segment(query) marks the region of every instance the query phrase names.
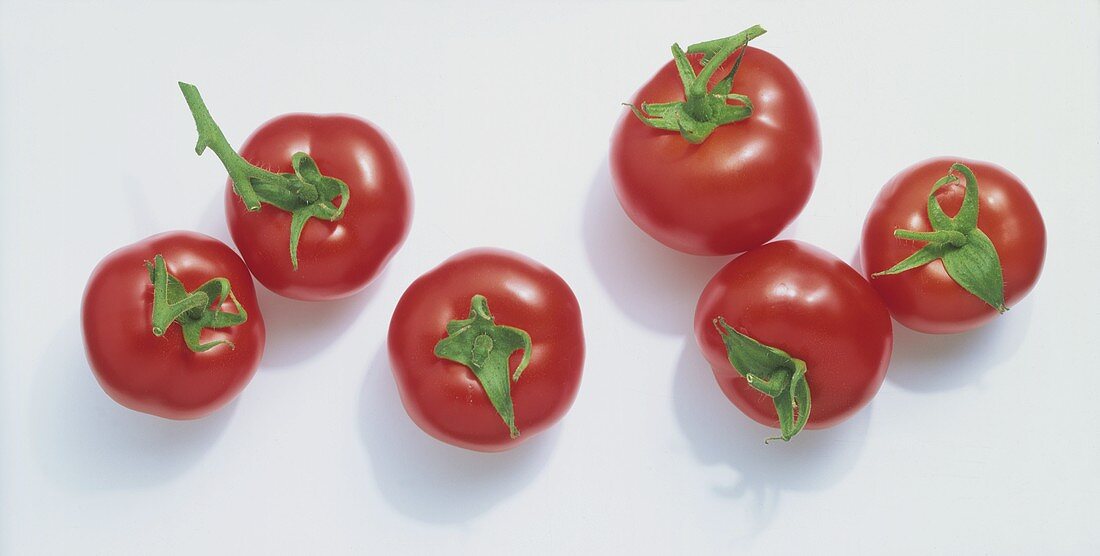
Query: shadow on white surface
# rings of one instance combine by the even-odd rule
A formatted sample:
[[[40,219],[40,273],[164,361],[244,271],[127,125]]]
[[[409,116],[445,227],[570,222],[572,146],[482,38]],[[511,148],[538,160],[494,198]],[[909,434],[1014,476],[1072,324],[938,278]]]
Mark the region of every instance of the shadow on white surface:
[[[986,371],[1000,362],[1008,361],[1023,343],[1032,315],[1033,292],[1031,297],[1026,298],[1007,313],[978,329],[959,334],[938,335],[916,332],[893,320],[894,345],[887,380],[905,390],[930,392],[956,389],[979,381]],[[858,247],[849,263],[863,275],[860,250]]]
[[[274,367],[278,368],[292,366],[315,355],[337,340],[358,318],[367,304],[379,290],[386,273],[384,268],[378,277],[363,290],[347,298],[329,301],[299,301],[283,297],[270,291],[257,282],[257,294],[266,327],[266,341],[261,370]]]
[[[173,421],[126,409],[112,400],[97,383],[85,358],[78,318],[68,318],[46,350],[33,385],[28,434],[42,472],[51,480],[72,490],[93,490],[146,488],[164,483],[183,473],[203,457],[224,431],[236,407],[236,400],[208,417],[191,421]]]
[[[412,422],[401,403],[390,367],[387,350],[384,344],[378,351],[366,373],[360,406],[360,422],[363,445],[368,454],[379,490],[391,506],[405,514],[425,522],[438,523],[463,523],[481,515],[503,500],[519,492],[534,479],[547,462],[557,442],[559,427],[555,426],[514,449],[499,453],[481,453],[450,446],[431,437]]]
[[[979,382],[986,371],[1002,362],[1009,361],[1025,340],[1031,319],[1034,299],[1029,298],[981,328],[960,334],[938,335],[915,332],[894,321],[894,348],[887,379],[891,384],[913,391],[931,392],[955,389]]]
[[[765,445],[764,440],[778,431],[759,424],[742,414],[722,393],[709,366],[696,345],[693,336],[685,341],[677,366],[673,387],[673,402],[678,421],[690,443],[694,456],[704,465],[725,465],[735,472],[726,483],[715,486],[716,493],[743,500],[750,505],[745,511],[752,518],[747,522],[738,522],[738,536],[749,537],[763,529],[777,517],[783,491],[818,491],[838,483],[855,465],[863,448],[869,426],[871,407],[865,408],[847,421],[827,430],[805,430],[789,442],[775,441]]]
[[[615,197],[606,157],[592,183],[584,210],[583,235],[587,257],[605,291],[623,313],[633,320],[653,330],[673,335],[687,335],[691,332],[693,316],[698,297],[706,283],[731,257],[709,257],[684,254],[667,247],[651,238],[629,219]]]

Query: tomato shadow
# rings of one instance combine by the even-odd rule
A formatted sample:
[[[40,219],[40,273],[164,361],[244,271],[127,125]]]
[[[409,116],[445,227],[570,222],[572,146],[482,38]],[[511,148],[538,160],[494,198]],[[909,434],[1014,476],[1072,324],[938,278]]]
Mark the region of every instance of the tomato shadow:
[[[716,383],[709,365],[695,344],[694,338],[687,338],[678,361],[672,387],[674,410],[695,457],[705,466],[724,466],[720,474],[708,473],[703,476],[713,477],[711,486],[717,494],[745,501],[747,505],[737,508],[745,514],[728,520],[735,537],[749,539],[777,518],[784,491],[810,492],[822,490],[841,481],[855,466],[863,449],[870,421],[870,407],[864,409],[847,421],[829,429],[804,431],[789,442],[775,441],[765,445],[764,439],[774,435],[777,431],[752,421],[729,402]],[[736,473],[729,476],[725,468]]]
[[[1033,299],[1029,298],[1008,312],[982,327],[965,333],[941,335],[916,332],[893,320],[894,341],[891,361],[886,380],[906,390],[920,392],[932,392],[952,390],[979,382],[985,372],[999,363],[1010,359],[1023,342],[1031,320]],[[862,274],[861,253],[858,247],[849,263]]]
[[[28,436],[43,474],[56,483],[73,490],[122,490],[150,487],[165,483],[182,474],[198,462],[224,432],[236,408],[236,401],[209,416],[194,421],[174,421],[130,410],[114,402],[99,386],[86,362],[78,319],[71,318],[66,321],[45,352],[32,387]]]
[[[706,283],[731,257],[710,257],[684,254],[665,246],[648,236],[629,219],[615,197],[608,162],[605,158],[591,185],[583,215],[583,239],[588,260],[604,290],[620,310],[634,321],[656,331],[672,335],[686,335],[691,331],[694,309],[699,295]]]
[[[380,289],[386,274],[384,269],[366,288],[350,297],[328,301],[302,301],[286,298],[272,292],[257,282],[258,303],[263,313],[266,330],[266,340],[261,369],[291,367],[322,351],[342,336],[355,322],[363,312],[364,308]]]
[[[407,515],[425,522],[450,524],[466,522],[484,513],[505,499],[519,492],[534,479],[547,462],[556,444],[559,427],[554,427],[514,449],[499,453],[481,453],[450,446],[431,437],[417,427],[404,410],[391,372],[387,350],[383,344],[367,370],[361,397],[359,421],[363,446],[368,455],[379,490],[392,507]]]
[[[887,380],[892,384],[907,390],[919,392],[933,392],[951,390],[980,382],[985,372],[1003,362],[1010,360],[1025,340],[1030,323],[1035,299],[1030,298],[978,329],[958,334],[940,335],[915,332],[894,321],[894,348]]]

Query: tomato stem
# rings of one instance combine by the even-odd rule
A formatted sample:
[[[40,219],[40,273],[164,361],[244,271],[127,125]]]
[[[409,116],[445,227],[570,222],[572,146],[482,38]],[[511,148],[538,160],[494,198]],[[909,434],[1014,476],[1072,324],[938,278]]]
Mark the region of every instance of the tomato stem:
[[[195,151],[200,155],[208,148],[216,154],[229,174],[235,191],[250,212],[261,210],[261,202],[292,214],[289,249],[291,263],[294,269],[298,269],[298,244],[302,230],[311,217],[329,221],[337,221],[342,217],[350,198],[349,187],[341,180],[323,175],[312,158],[304,152],[296,152],[290,159],[294,173],[274,173],[251,164],[233,149],[213,119],[198,90],[194,85],[178,82],[194,119],[199,136]],[[340,201],[338,206],[334,201],[338,196]]]
[[[946,271],[956,283],[1001,313],[1009,310],[1005,304],[1003,272],[999,256],[991,240],[977,227],[980,199],[978,181],[971,169],[962,163],[953,163],[946,175],[934,183],[927,201],[927,213],[933,231],[895,230],[894,236],[901,239],[927,242],[924,246],[889,269],[872,274],[872,278],[897,274],[920,267],[940,259]],[[961,208],[954,217],[947,216],[935,195],[942,187],[958,183],[960,175],[965,182],[965,191]]]
[[[156,254],[152,263],[145,262],[154,290],[152,312],[152,331],[155,336],[162,337],[173,322],[181,326],[186,345],[194,352],[203,352],[223,344],[233,349],[234,345],[226,340],[217,340],[200,344],[201,331],[205,328],[224,328],[239,325],[247,321],[247,312],[234,296],[229,281],[222,277],[213,278],[192,292],[188,292],[180,280],[167,271],[167,265],[162,255]],[[236,313],[222,312],[220,308],[227,298],[235,305]]]
[[[732,93],[733,80],[747,48],[748,42],[766,32],[762,27],[756,25],[734,35],[691,45],[686,52],[677,44],[673,44],[671,49],[676,67],[684,87],[685,100],[659,103],[642,103],[641,108],[627,104],[637,118],[650,127],[671,131],[678,131],[690,143],[702,143],[717,127],[746,119],[752,115],[753,107],[751,99],[744,95]],[[729,72],[712,87],[708,89],[708,84],[720,67],[735,53],[739,53]],[[686,54],[703,54],[701,61],[703,68],[697,75]]]
[[[793,357],[781,350],[763,344],[731,327],[723,317],[719,316],[711,321],[726,346],[728,360],[733,367],[748,383],[751,387],[772,398],[777,413],[781,436],[764,440],[780,439],[788,441],[802,430],[808,421],[811,407],[810,391],[806,377],[807,367],[804,361]]]
[[[510,383],[518,380],[530,361],[532,349],[531,339],[527,332],[517,328],[495,324],[495,320],[489,309],[487,299],[481,294],[472,296],[468,318],[450,321],[446,327],[447,335],[436,344],[434,352],[437,357],[459,363],[468,367],[480,382],[491,403],[508,429],[511,438],[519,437],[520,432],[516,425]],[[514,372],[509,373],[509,361],[512,354],[523,349],[523,357]]]

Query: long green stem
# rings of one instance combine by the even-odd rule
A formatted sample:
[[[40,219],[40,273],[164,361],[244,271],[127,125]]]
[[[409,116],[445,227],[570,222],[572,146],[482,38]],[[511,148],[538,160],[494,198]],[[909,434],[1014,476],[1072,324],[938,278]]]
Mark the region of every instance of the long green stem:
[[[311,157],[303,152],[295,153],[290,160],[295,173],[273,173],[251,164],[235,151],[213,119],[195,85],[180,82],[179,85],[194,118],[199,137],[195,152],[200,155],[208,148],[216,153],[229,174],[235,191],[250,212],[261,210],[261,202],[292,214],[289,244],[290,261],[294,269],[298,269],[298,245],[302,229],[311,217],[333,222],[341,218],[350,200],[350,190],[345,182],[322,174]],[[340,201],[339,207],[333,202],[338,196]]]

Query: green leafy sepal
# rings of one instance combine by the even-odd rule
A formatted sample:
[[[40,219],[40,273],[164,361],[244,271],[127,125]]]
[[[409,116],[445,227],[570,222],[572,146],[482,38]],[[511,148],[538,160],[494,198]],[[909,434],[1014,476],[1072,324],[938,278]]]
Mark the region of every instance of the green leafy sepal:
[[[685,100],[659,103],[643,103],[640,108],[631,104],[627,104],[637,118],[647,125],[659,129],[679,132],[683,138],[694,144],[702,143],[717,127],[746,119],[753,114],[753,104],[750,98],[741,94],[732,93],[733,81],[746,50],[748,42],[766,32],[761,26],[757,25],[732,36],[691,45],[686,52],[677,44],[672,45],[673,58],[685,90]],[[712,87],[708,89],[709,82],[719,68],[735,52],[739,53],[729,72]],[[697,75],[686,55],[703,53],[701,61],[703,68]]]
[[[509,430],[511,439],[521,434],[515,424],[515,417],[510,384],[518,380],[530,361],[532,348],[531,338],[526,331],[509,326],[497,325],[484,296],[479,294],[472,297],[468,318],[450,321],[446,327],[447,336],[438,341],[433,352],[438,357],[465,365],[475,374],[495,409]],[[522,359],[513,372],[509,372],[509,359],[516,350],[523,350]]]
[[[788,441],[803,429],[809,419],[811,407],[810,391],[806,378],[807,367],[804,361],[793,357],[781,350],[763,344],[731,327],[720,315],[712,321],[725,345],[729,362],[740,375],[745,378],[751,387],[772,398],[778,417],[782,441]]]
[[[186,345],[194,352],[203,352],[224,344],[233,349],[234,345],[227,340],[217,340],[205,343],[199,342],[202,329],[208,328],[212,329],[225,328],[242,324],[247,321],[247,312],[234,296],[229,281],[221,277],[211,279],[192,292],[187,292],[181,281],[167,271],[166,263],[162,255],[157,254],[152,263],[145,263],[154,291],[151,315],[153,335],[162,337],[174,322],[181,327]],[[224,312],[220,308],[227,298],[235,305],[235,313]]]
[[[928,197],[927,210],[932,232],[895,229],[894,236],[901,239],[927,242],[925,246],[887,270],[875,273],[871,277],[898,274],[940,259],[948,274],[956,283],[1003,314],[1008,309],[1005,304],[1003,272],[998,253],[990,238],[977,227],[980,200],[977,178],[969,168],[961,163],[954,163],[946,176],[935,182]],[[936,197],[936,193],[944,186],[959,183],[959,173],[965,181],[965,192],[961,207],[954,217],[947,216]]]

